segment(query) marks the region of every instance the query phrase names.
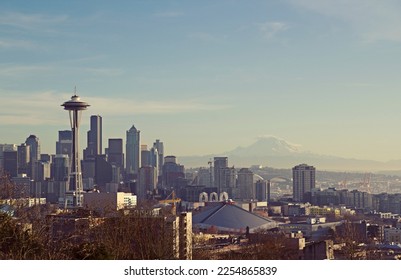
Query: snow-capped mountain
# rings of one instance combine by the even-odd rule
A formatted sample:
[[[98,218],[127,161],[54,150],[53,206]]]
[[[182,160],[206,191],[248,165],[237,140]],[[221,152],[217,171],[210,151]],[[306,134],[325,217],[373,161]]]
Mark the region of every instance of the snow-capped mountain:
[[[256,142],[251,145],[247,147],[239,147],[233,150],[226,153],[229,156],[247,156],[245,157],[253,156],[257,157],[264,156],[282,156],[295,155],[303,152],[300,149],[300,145],[295,145],[290,143],[283,139],[277,137],[271,136],[265,137],[260,137]]]

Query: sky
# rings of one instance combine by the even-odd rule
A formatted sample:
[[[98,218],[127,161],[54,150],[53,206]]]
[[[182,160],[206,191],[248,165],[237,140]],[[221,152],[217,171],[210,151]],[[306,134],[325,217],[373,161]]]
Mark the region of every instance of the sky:
[[[40,138],[43,153],[54,153],[58,130],[69,129],[68,114],[60,105],[74,94],[75,86],[79,96],[91,105],[82,117],[81,142],[85,144],[90,115],[101,115],[103,119],[103,146],[107,148],[107,138],[125,138],[126,131],[133,125],[140,130],[142,143],[152,145],[156,138],[164,142],[166,153],[178,156],[216,154],[254,143],[260,136],[273,135],[302,146],[302,150],[327,155],[384,161],[401,158],[401,78],[401,2],[396,0],[246,0],[196,0],[73,1],[37,1],[1,0],[0,6],[0,143],[22,144],[31,133]]]

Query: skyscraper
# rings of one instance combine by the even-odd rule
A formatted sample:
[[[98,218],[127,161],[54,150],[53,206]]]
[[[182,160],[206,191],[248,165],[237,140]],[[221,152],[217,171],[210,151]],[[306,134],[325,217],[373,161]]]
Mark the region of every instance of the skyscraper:
[[[71,158],[72,148],[72,131],[70,130],[65,130],[63,131],[59,131],[58,134],[58,140],[56,143],[56,154],[59,155],[68,155],[69,158]]]
[[[158,157],[158,164],[157,162],[158,168],[158,174],[159,176],[162,175],[162,170],[164,162],[164,145],[162,141],[161,143],[159,139],[155,139],[157,140],[153,143],[153,148],[157,151]]]
[[[149,166],[150,166],[151,156],[150,152],[147,147],[147,145],[141,145],[141,154],[140,159],[141,157],[141,162],[140,167]]]
[[[92,115],[90,118],[90,129],[87,133],[87,147],[84,151],[84,160],[90,159],[94,160],[95,156],[102,154],[102,117],[98,115]]]
[[[255,186],[253,180],[254,175],[252,171],[250,169],[246,168],[241,168],[238,173],[238,186],[237,186],[240,192],[240,195],[241,199],[255,199]]]
[[[110,139],[108,140],[107,159],[108,162],[115,165],[121,169],[122,171],[124,167],[123,141],[123,139],[119,139],[115,138],[117,139]]]
[[[166,156],[164,162],[162,174],[162,185],[164,189],[171,189],[175,187],[177,187],[177,180],[185,178],[185,170],[183,165],[177,164],[177,161],[175,156]]]
[[[15,144],[0,144],[0,172],[4,167],[4,151],[16,151],[17,149],[17,145]]]
[[[4,151],[3,156],[4,154],[4,170],[12,179],[12,177],[16,177],[18,173],[18,155],[17,151]]]
[[[26,140],[26,146],[27,144],[30,148],[30,162],[36,161],[40,159],[40,145],[39,138],[34,135],[30,135]]]
[[[263,180],[259,179],[255,184],[255,190],[256,194],[255,195],[257,200],[260,201],[268,201],[268,184],[269,184],[267,180]]]
[[[311,191],[315,186],[315,167],[307,165],[308,164],[301,164],[296,166],[292,168],[293,176],[293,197],[294,201],[301,202],[305,201],[304,200],[304,194]]]
[[[238,177],[237,170],[233,167],[225,167],[220,169],[219,174],[219,183],[220,183],[218,191],[219,191],[219,200],[223,192],[227,193],[229,198],[241,198],[240,190],[239,190],[237,182],[237,175]]]
[[[126,132],[126,172],[128,176],[137,175],[138,175],[140,164],[140,131],[136,129],[134,125]]]
[[[150,195],[154,194],[154,193],[156,189],[156,183],[157,179],[156,174],[156,168],[152,166],[144,166],[139,169],[138,183],[137,190],[137,195],[139,200],[145,199]]]
[[[52,165],[51,169],[52,173],[52,178],[56,181],[66,181],[68,180],[69,168],[69,159],[68,155],[60,154],[56,155],[55,155],[53,163],[50,165]]]
[[[159,176],[159,156],[156,148],[154,147],[153,146],[150,150],[150,156],[149,161],[150,159],[150,165],[156,168],[156,175]]]
[[[214,185],[217,189],[218,193],[219,196],[222,191],[221,187],[222,188],[224,180],[224,176],[223,169],[227,167],[228,167],[228,158],[226,157],[214,157]]]
[[[30,155],[30,151],[29,149],[30,147],[24,143],[23,143],[17,147],[18,155],[18,174],[27,174],[29,165]]]

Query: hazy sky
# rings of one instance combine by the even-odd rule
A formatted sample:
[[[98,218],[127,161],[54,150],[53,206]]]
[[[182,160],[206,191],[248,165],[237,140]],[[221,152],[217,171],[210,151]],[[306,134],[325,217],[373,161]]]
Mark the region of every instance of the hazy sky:
[[[103,117],[104,147],[108,138],[125,138],[125,132],[134,124],[141,132],[143,144],[151,145],[156,138],[164,141],[167,154],[190,155],[217,153],[252,144],[261,135],[274,135],[303,146],[303,150],[338,156],[378,160],[401,159],[401,2],[396,0],[269,0],[136,1],[13,1],[1,0],[0,5],[0,143],[22,143],[32,133],[40,138],[43,152],[54,153],[58,130],[68,129],[68,115],[59,105],[71,97],[75,86],[80,97],[92,105],[84,112],[81,139],[85,142],[90,114],[98,114]]]

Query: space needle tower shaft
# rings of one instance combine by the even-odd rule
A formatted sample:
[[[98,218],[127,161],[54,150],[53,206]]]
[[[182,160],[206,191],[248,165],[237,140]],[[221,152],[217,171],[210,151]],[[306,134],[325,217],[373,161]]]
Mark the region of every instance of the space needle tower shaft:
[[[81,167],[79,155],[79,128],[82,111],[87,109],[90,105],[80,99],[80,97],[74,94],[69,101],[64,102],[61,106],[63,106],[65,110],[69,110],[70,123],[72,131],[72,152],[70,162],[71,165],[68,183],[68,185],[65,196],[66,207],[78,208],[83,206],[83,189]]]

